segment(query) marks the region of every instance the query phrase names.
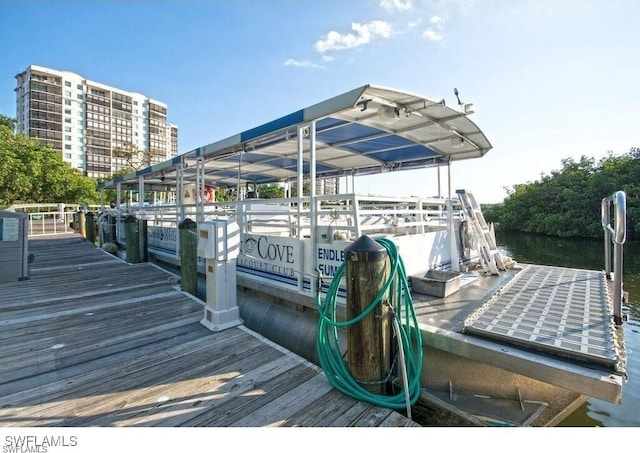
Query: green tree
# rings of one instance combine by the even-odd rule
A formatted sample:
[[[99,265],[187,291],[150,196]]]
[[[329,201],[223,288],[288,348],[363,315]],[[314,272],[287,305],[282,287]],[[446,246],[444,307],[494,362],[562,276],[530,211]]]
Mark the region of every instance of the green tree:
[[[117,189],[103,189],[103,194],[98,196],[99,198],[103,197],[103,201],[106,206],[116,203],[117,199]],[[115,177],[123,176],[131,172],[131,168],[123,168],[109,176],[101,177],[96,180],[96,187],[102,183],[117,178]]]
[[[0,125],[0,205],[9,205],[20,199],[28,193],[29,182],[24,163],[20,158],[20,150],[27,149],[34,146],[33,140],[31,141],[24,135],[16,137],[13,133],[12,129],[5,125]]]
[[[78,203],[95,203],[98,199],[95,181],[84,176],[79,170],[70,168],[68,164],[63,161],[60,152],[41,145],[37,139],[28,137],[24,134],[15,134],[7,125],[0,125],[0,204],[9,205],[18,201],[26,203],[53,203],[57,202]]]
[[[9,128],[12,132],[15,131],[16,123],[17,125],[17,120],[14,118],[12,118],[2,114],[0,114],[0,126],[5,126]]]
[[[615,156],[611,153],[597,163],[593,158],[582,156],[579,160],[563,159],[561,169],[552,171],[549,175],[541,175],[540,180],[517,185],[509,190],[509,194],[502,205],[491,206],[486,209],[485,218],[489,221],[498,222],[500,227],[511,230],[564,237],[603,237],[600,215],[602,199],[611,195],[619,189],[627,194],[627,239],[640,239],[640,153],[639,148],[632,148],[627,154]]]
[[[258,193],[260,198],[268,199],[273,198],[284,198],[284,187],[278,184],[266,184],[259,187]]]

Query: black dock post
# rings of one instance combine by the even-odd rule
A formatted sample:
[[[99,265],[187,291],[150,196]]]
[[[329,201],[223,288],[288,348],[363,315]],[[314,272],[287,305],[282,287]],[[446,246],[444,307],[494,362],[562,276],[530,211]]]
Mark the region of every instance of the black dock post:
[[[96,240],[96,229],[94,217],[94,213],[90,212],[85,213],[86,227],[86,239],[91,243],[95,244]]]
[[[187,218],[178,224],[179,234],[180,266],[181,276],[181,282],[182,290],[191,294],[197,297],[197,280],[198,276],[197,263],[197,244],[198,240],[196,230],[197,224],[192,220]]]
[[[126,261],[129,263],[138,263],[142,262],[142,251],[140,247],[140,225],[137,218],[133,215],[129,215],[123,220],[125,231],[126,253]]]

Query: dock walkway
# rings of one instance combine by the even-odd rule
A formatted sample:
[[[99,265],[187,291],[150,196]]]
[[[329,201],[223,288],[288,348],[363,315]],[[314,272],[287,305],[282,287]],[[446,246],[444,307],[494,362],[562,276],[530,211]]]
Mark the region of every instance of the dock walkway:
[[[420,426],[395,411],[355,400],[334,389],[318,367],[242,326],[213,333],[201,325],[204,303],[178,290],[175,276],[150,263],[128,264],[85,241],[77,233],[54,237],[29,238],[29,250],[36,255],[28,280],[0,284],[0,427],[139,426],[239,426],[252,427],[275,426]]]

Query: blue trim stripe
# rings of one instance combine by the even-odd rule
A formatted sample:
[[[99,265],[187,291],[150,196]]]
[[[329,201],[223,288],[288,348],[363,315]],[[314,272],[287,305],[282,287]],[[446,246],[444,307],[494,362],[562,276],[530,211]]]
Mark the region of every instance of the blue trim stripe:
[[[304,110],[300,110],[291,114],[290,114],[241,133],[241,142],[248,141],[261,136],[269,134],[274,132],[303,122],[304,120]]]
[[[267,278],[273,281],[273,280],[293,286],[297,287],[297,280],[295,277],[285,276],[280,274],[274,273],[267,271],[260,270],[236,264],[238,271],[243,273],[260,277]]]

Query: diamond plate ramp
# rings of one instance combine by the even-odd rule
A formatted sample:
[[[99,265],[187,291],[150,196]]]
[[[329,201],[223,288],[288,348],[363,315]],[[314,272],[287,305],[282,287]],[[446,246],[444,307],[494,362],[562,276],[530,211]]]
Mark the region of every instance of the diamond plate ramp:
[[[559,355],[616,367],[619,359],[606,279],[603,272],[577,269],[529,265],[478,310],[469,316],[465,322],[464,332],[544,351]]]

